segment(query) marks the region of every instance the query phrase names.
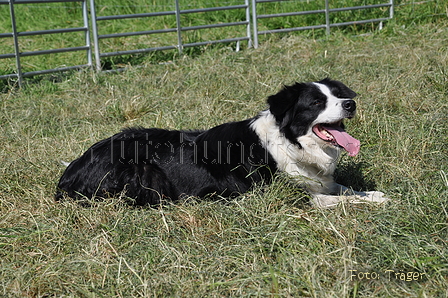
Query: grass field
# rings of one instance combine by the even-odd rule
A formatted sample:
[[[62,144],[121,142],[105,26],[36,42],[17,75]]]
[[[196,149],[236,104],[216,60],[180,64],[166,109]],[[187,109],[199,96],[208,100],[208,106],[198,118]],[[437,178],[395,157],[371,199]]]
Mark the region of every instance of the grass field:
[[[57,78],[60,83],[54,83],[54,76],[29,79],[25,88],[6,88],[0,97],[0,297],[448,297],[448,19],[440,15],[428,21],[405,22],[403,18],[390,22],[381,32],[355,37],[341,31],[321,40],[299,35],[267,38],[258,50],[249,49],[236,53],[226,47],[211,49],[200,55],[178,57],[167,63],[142,62],[142,67],[131,67],[125,72],[113,74],[80,72]],[[306,204],[307,197],[283,177],[279,177],[268,187],[258,188],[231,201],[209,202],[194,198],[158,209],[129,207],[117,198],[84,208],[72,202],[54,203],[53,196],[56,184],[63,170],[60,160],[69,161],[77,157],[95,142],[129,126],[160,127],[174,129],[211,127],[224,122],[248,118],[265,108],[265,97],[278,91],[283,84],[321,79],[327,76],[343,81],[358,93],[358,116],[346,124],[350,133],[362,142],[361,153],[355,158],[343,157],[337,172],[337,180],[356,189],[376,189],[385,192],[392,200],[383,206],[355,206],[343,205],[331,210],[318,210]]]

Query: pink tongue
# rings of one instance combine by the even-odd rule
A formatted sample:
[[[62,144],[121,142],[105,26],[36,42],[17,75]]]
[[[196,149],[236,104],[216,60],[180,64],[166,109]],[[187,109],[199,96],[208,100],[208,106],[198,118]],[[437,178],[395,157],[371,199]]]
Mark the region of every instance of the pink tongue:
[[[348,153],[351,156],[355,156],[359,153],[360,147],[360,141],[356,139],[351,136],[340,127],[326,126],[324,126],[324,129],[328,131],[334,138],[338,145],[342,146]]]

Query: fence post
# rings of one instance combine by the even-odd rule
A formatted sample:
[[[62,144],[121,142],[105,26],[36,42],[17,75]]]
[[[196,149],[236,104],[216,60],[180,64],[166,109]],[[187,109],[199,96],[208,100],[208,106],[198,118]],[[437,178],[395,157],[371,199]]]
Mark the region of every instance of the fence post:
[[[175,2],[176,8],[175,6],[176,12],[176,20],[177,28],[178,46],[179,54],[182,54],[183,50],[182,35],[181,25],[180,18],[180,13],[181,15],[180,9],[179,0],[176,0]]]
[[[89,22],[88,13],[87,0],[83,0],[82,3],[82,10],[84,27],[87,29],[85,35],[86,46],[88,47],[87,54],[87,63],[89,67],[92,67],[92,48],[90,35]]]
[[[95,70],[97,71],[101,71],[101,66],[100,53],[98,36],[97,21],[95,5],[95,0],[90,0],[91,19],[92,25],[92,29],[94,45],[95,66]]]
[[[23,83],[23,77],[20,60],[20,54],[18,38],[18,34],[16,24],[14,6],[14,1],[16,0],[9,0],[10,11],[11,21],[13,33],[14,46],[16,62],[17,73],[19,86],[21,87]]]
[[[330,33],[330,17],[329,0],[325,0],[325,10],[326,26],[326,34],[329,35]]]
[[[253,34],[253,40],[254,48],[257,49],[258,47],[258,31],[257,14],[256,5],[257,1],[256,0],[252,0],[252,16]]]
[[[252,40],[251,36],[250,19],[250,9],[249,0],[245,0],[246,10],[245,8],[246,14],[246,21],[248,22],[246,30],[247,37],[249,38],[248,43],[248,48],[252,47]]]
[[[390,14],[389,18],[392,19],[394,15],[394,1],[392,0],[390,0]]]

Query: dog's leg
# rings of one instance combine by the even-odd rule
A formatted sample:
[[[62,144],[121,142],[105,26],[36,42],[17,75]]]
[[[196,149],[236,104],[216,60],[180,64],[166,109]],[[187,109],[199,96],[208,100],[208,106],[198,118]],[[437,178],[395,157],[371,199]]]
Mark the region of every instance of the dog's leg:
[[[339,195],[315,194],[313,194],[313,201],[314,205],[320,208],[329,208],[337,206],[339,203],[346,202],[353,204],[368,203],[382,203],[389,200],[382,192],[378,191],[371,191],[361,192],[355,191],[342,185],[337,184],[336,187],[337,191],[335,192]]]
[[[358,192],[339,184],[337,184],[338,188],[338,194],[340,194],[346,196],[356,196],[362,202],[372,202],[381,203],[386,201],[389,200],[385,195],[383,192],[377,191],[372,191]]]
[[[320,208],[330,208],[335,207],[339,204],[345,201],[346,197],[344,196],[331,195],[319,194],[312,194],[312,201],[314,206]]]

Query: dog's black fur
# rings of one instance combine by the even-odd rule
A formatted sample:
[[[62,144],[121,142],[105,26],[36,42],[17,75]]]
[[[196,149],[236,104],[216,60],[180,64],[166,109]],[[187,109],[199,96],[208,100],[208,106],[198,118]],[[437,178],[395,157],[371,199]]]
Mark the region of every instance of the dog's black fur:
[[[157,129],[130,128],[95,144],[83,155],[68,166],[59,183],[56,199],[61,199],[65,192],[69,197],[78,198],[85,197],[90,198],[119,193],[125,190],[127,197],[134,199],[136,205],[159,204],[162,199],[174,201],[183,195],[197,196],[201,197],[211,194],[230,196],[245,192],[256,182],[269,181],[271,177],[271,169],[275,169],[275,162],[261,146],[255,134],[249,127],[249,120],[224,124],[206,131],[172,131]]]

